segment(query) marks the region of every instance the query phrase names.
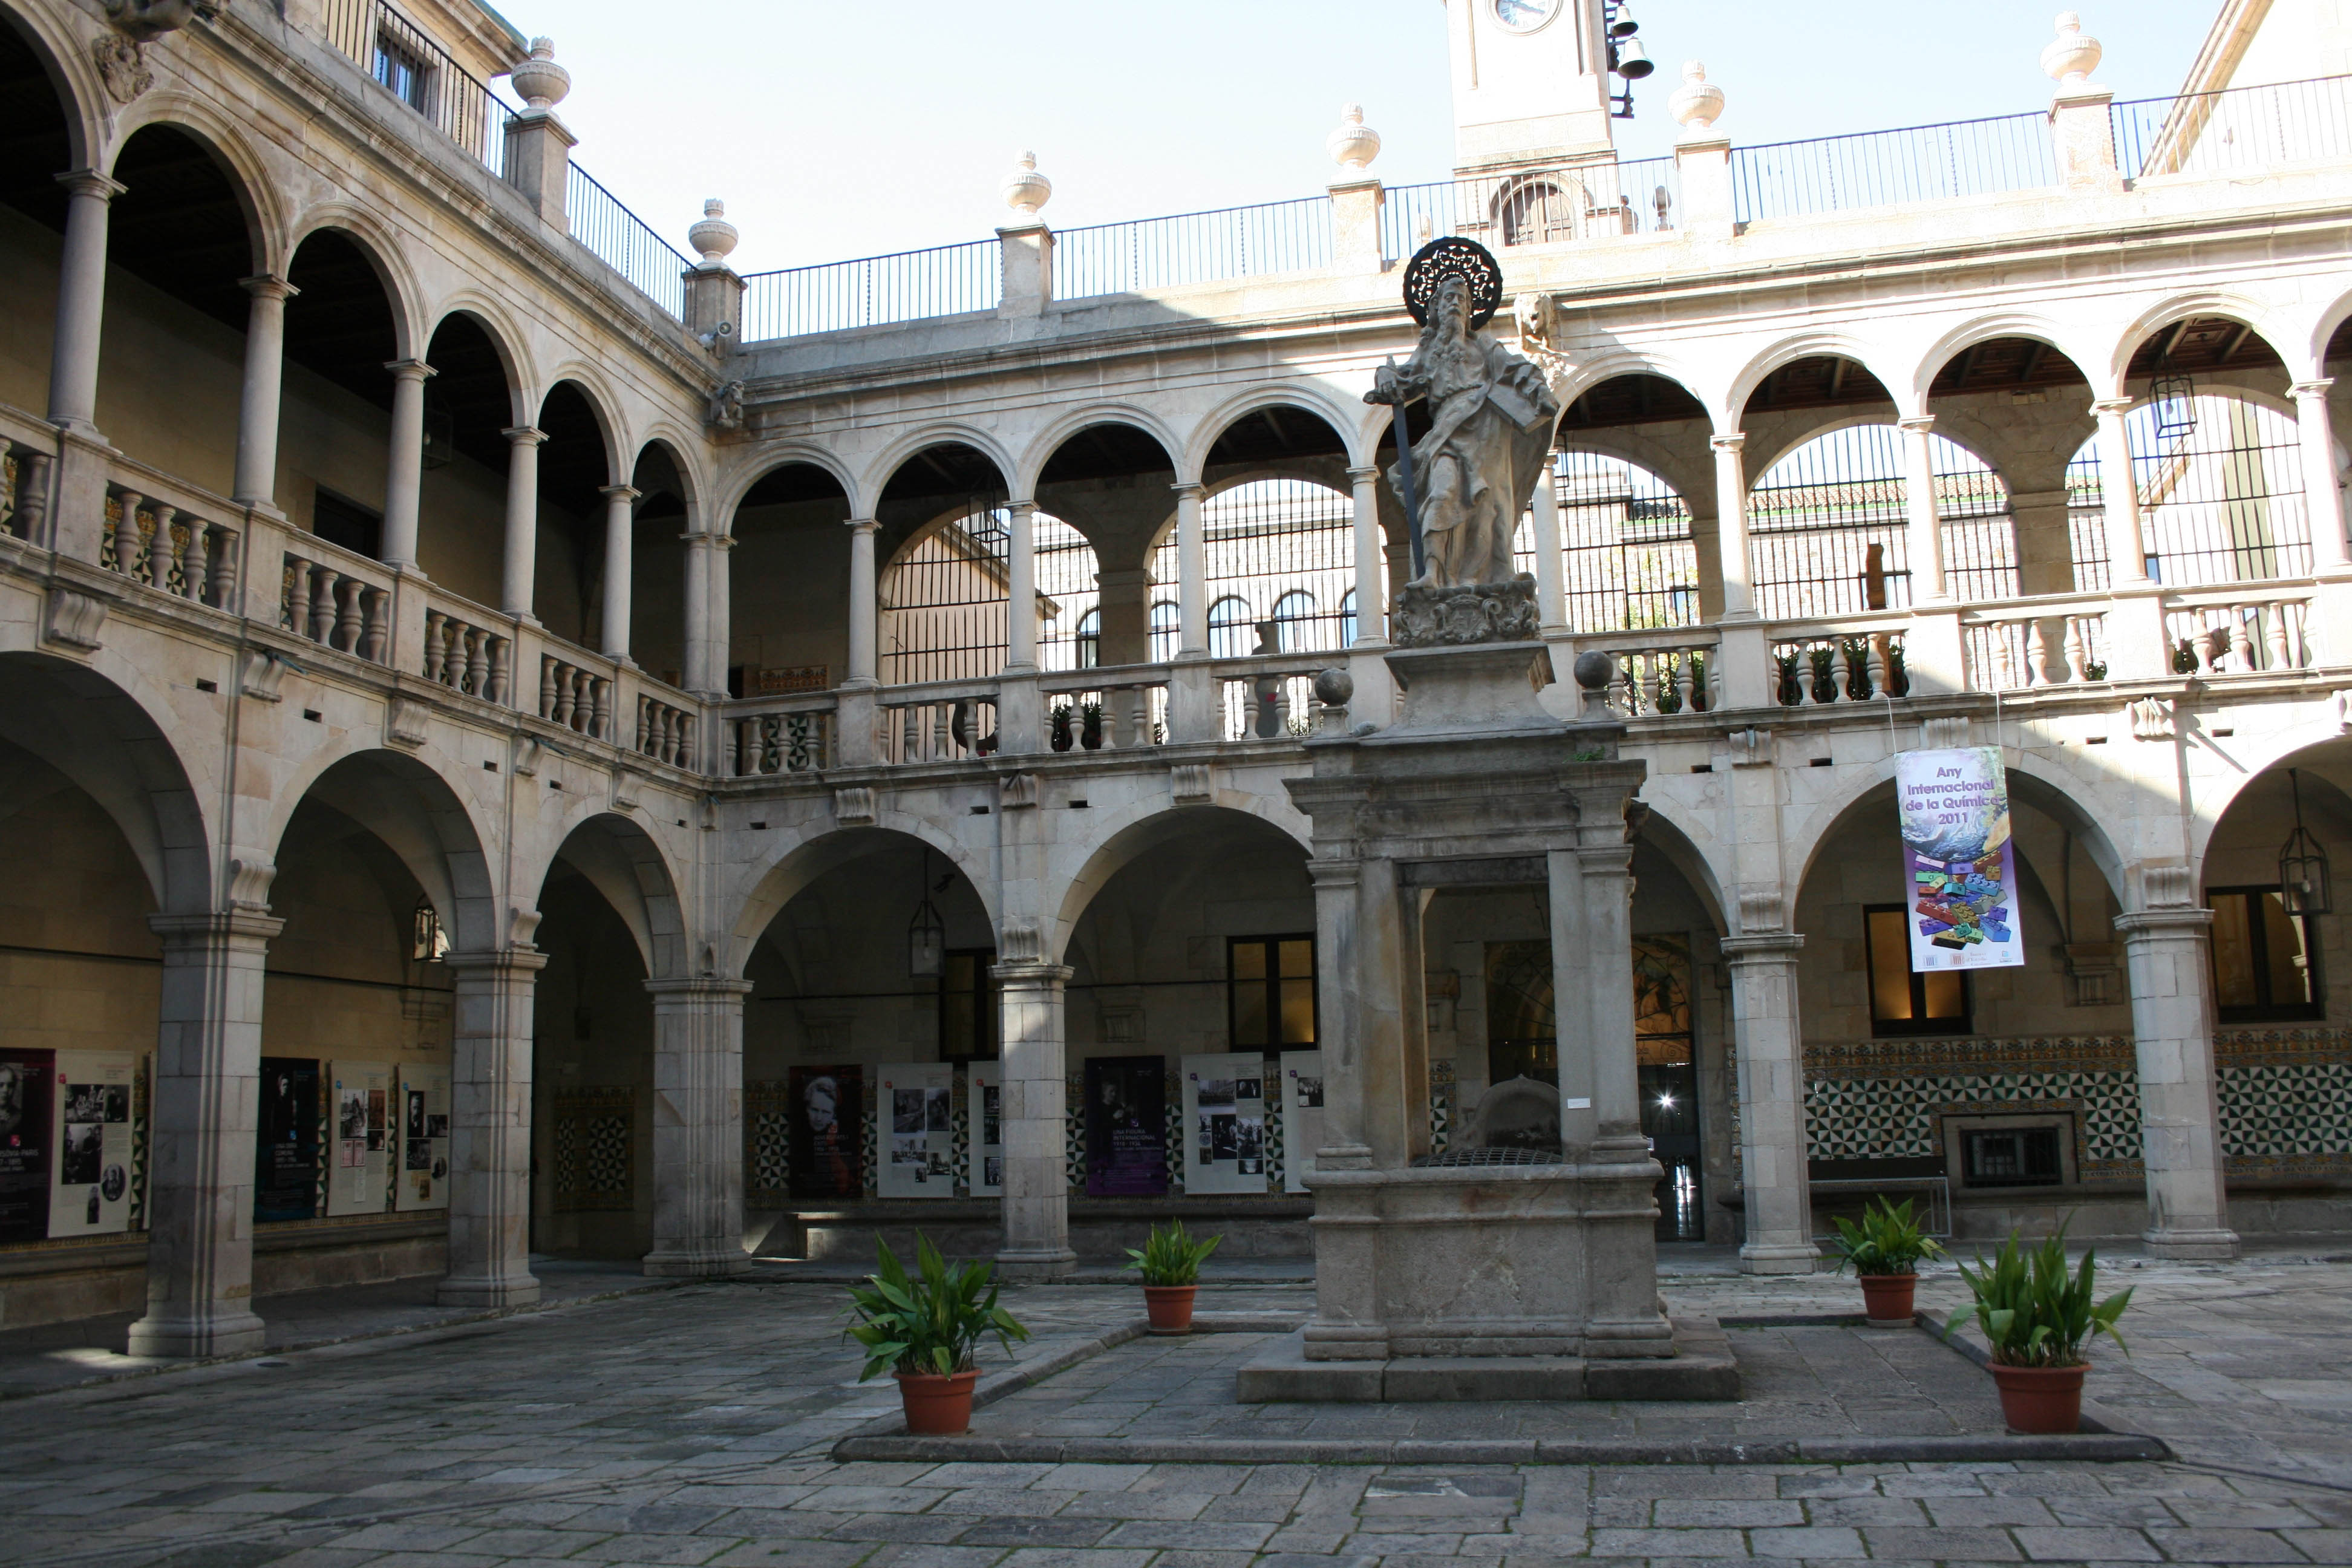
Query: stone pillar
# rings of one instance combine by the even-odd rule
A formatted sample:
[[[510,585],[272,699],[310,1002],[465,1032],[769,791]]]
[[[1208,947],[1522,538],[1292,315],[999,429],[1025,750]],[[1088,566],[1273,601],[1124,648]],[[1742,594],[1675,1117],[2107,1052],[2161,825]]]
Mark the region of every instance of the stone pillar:
[[[1150,617],[1152,579],[1147,568],[1136,567],[1097,572],[1099,623],[1098,662],[1108,667],[1149,662],[1150,655]]]
[[[714,531],[709,537],[710,560],[709,573],[710,663],[710,685],[701,695],[722,701],[730,695],[730,667],[732,662],[731,623],[731,554],[736,542],[730,534]],[[700,739],[709,742],[716,733],[716,725],[700,723],[696,729]]]
[[[1796,955],[1804,939],[1792,933],[1768,932],[1726,938],[1720,944],[1731,969],[1747,1234],[1740,1254],[1743,1271],[1758,1274],[1810,1274],[1819,1258],[1811,1232]]]
[[[2068,191],[2078,193],[2120,193],[2124,188],[2114,138],[2112,116],[2113,93],[2107,89],[2086,84],[2078,89],[2062,89],[2054,95],[2050,115],[2054,153],[2062,183]]]
[[[1358,624],[1353,647],[1377,648],[1388,646],[1383,542],[1378,507],[1378,484],[1381,472],[1376,465],[1348,468],[1353,500],[1354,582]],[[1205,605],[1202,612],[1205,632]]]
[[[2134,464],[2126,417],[2134,405],[2128,396],[2095,400],[2091,406],[2098,423],[2098,448],[2110,568],[2110,584],[2118,586],[2147,583]]]
[[[2345,507],[2337,467],[2327,396],[2334,379],[2323,377],[2295,382],[2291,388],[2296,405],[2298,430],[2301,442],[2305,489],[2315,571],[2324,574],[2347,565]]]
[[[283,278],[264,274],[240,280],[250,299],[241,393],[233,498],[241,504],[273,510],[283,366],[285,302],[298,291]]]
[[[1042,315],[1052,298],[1053,233],[1042,218],[1033,218],[997,228],[1001,247],[1002,283],[999,313],[1002,318],[1033,318]]]
[[[530,1270],[528,1251],[534,993],[537,972],[548,963],[546,955],[526,945],[493,952],[448,953],[444,960],[456,976],[454,1054],[451,1079],[451,1205],[449,1212],[448,1271],[436,1295],[442,1305],[488,1309],[528,1305],[539,1300],[540,1285]]]
[[[1380,177],[1361,173],[1329,184],[1333,238],[1332,265],[1341,274],[1381,274],[1385,265],[1381,216],[1386,199]]]
[[[542,221],[557,230],[568,233],[567,196],[570,151],[577,144],[577,139],[549,108],[530,108],[510,117],[505,128],[507,180],[520,192]]]
[[[1704,125],[1697,134],[1678,139],[1674,153],[1682,200],[1679,222],[1684,230],[1704,238],[1728,239],[1736,233],[1734,196],[1729,163],[1730,139],[1711,134]]]
[[[706,977],[646,981],[655,1000],[654,1184],[654,1246],[642,1262],[645,1274],[654,1277],[704,1277],[740,1273],[748,1266],[743,1239],[741,1006],[751,983]]]
[[[1541,479],[1535,489],[1530,508],[1535,562],[1536,592],[1540,627],[1547,634],[1567,632],[1564,594],[1564,566],[1554,454],[1548,450]]]
[[[1904,437],[1905,489],[1912,605],[1943,602],[1948,596],[1940,514],[1937,500],[1931,436],[1934,421],[1930,416],[1911,416],[1899,420]]]
[[[1068,1242],[1065,1133],[1066,1109],[1064,987],[1074,971],[1033,956],[1008,960],[992,967],[1001,990],[1004,1161],[1002,1203],[1003,1245],[996,1258],[1000,1274],[1010,1280],[1065,1278],[1076,1270],[1076,1258]],[[1022,944],[1007,940],[1008,951]]]
[[[382,551],[385,563],[412,568],[418,565],[425,382],[438,373],[423,360],[412,359],[386,363],[394,381],[390,430]]]
[[[48,410],[49,420],[84,436],[93,435],[107,266],[109,214],[111,197],[127,188],[93,168],[57,175],[68,193],[60,264]]]
[[[711,615],[712,542],[709,532],[696,531],[678,536],[686,548],[683,592],[684,635],[680,679],[686,689],[699,695],[713,689],[716,658],[713,652]],[[719,668],[715,679],[723,681],[723,668]]]
[[[2143,1239],[2151,1257],[2189,1259],[2224,1259],[2235,1257],[2239,1239],[2228,1226],[2213,1049],[2213,1010],[2209,987],[2210,910],[2176,906],[2123,914],[2113,922],[2126,943],[2139,1084],[2149,1223]],[[2185,888],[2189,873],[2175,871]]]
[[[844,686],[867,689],[877,684],[877,556],[878,522],[871,518],[852,520],[849,524],[852,533],[849,582],[847,669]]]
[[[507,614],[526,619],[532,618],[534,589],[538,499],[538,447],[546,438],[544,431],[523,425],[502,431],[510,447],[505,521],[501,609]]]
[[[1714,437],[1710,443],[1715,458],[1718,551],[1723,585],[1724,616],[1749,616],[1755,614],[1743,456],[1744,432]]]
[[[267,947],[284,924],[255,906],[221,913],[152,916],[163,953],[155,1071],[146,1314],[129,1330],[128,1352],[143,1356],[214,1356],[260,1350],[265,1328],[251,1308],[255,1148]]]
[[[1323,1145],[1315,1155],[1318,1188],[1371,1177],[1375,1162],[1368,1133],[1367,1057],[1375,1050],[1401,1051],[1402,1033],[1396,1003],[1399,985],[1398,905],[1393,864],[1382,861],[1367,887],[1366,866],[1355,860],[1315,858],[1307,862],[1316,901],[1318,1004],[1325,1081]],[[1379,1227],[1348,1205],[1344,1192],[1318,1204],[1312,1225],[1317,1259],[1315,1316],[1306,1329],[1307,1357],[1316,1360],[1381,1360],[1389,1351],[1377,1290]]]
[[[642,493],[628,484],[607,486],[600,491],[606,502],[604,579],[602,635],[603,651],[608,658],[626,662],[630,656],[633,584],[634,525],[633,505]]]
[[[1209,648],[1207,619],[1205,548],[1202,505],[1205,488],[1198,483],[1181,483],[1172,487],[1177,497],[1180,626],[1178,655],[1205,655]],[[1362,497],[1360,486],[1358,496],[1358,520],[1360,606],[1362,574],[1361,561]]]
[[[1034,529],[1035,503],[1028,500],[1009,502],[1007,647],[1005,671],[1025,673],[1036,668],[1036,607]]]

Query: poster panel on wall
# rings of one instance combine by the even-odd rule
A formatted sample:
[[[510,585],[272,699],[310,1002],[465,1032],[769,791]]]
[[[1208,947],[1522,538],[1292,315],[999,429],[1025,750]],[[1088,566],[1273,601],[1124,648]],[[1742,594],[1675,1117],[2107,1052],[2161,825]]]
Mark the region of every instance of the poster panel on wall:
[[[129,1229],[133,1140],[131,1109],[138,1059],[130,1053],[61,1051],[56,1055],[52,1077],[51,1125],[57,1129],[47,1216],[49,1237],[125,1232]]]
[[[328,1215],[338,1215],[381,1212],[384,1207],[393,1147],[392,1072],[384,1063],[336,1061],[331,1064]]]
[[[0,1050],[0,1242],[39,1240],[47,1235],[52,1164],[51,1118],[54,1106],[49,1089],[55,1053],[46,1050]]]
[[[789,1189],[793,1198],[856,1201],[863,1197],[863,1068],[855,1064],[829,1067],[793,1067],[790,1075],[791,1121],[789,1145]]]
[[[1003,1192],[1003,1068],[999,1062],[974,1062],[968,1070],[970,1169],[967,1184],[972,1196],[995,1196]]]
[[[1182,1154],[1186,1193],[1262,1193],[1266,1190],[1265,1152],[1266,1100],[1263,1057],[1250,1054],[1191,1056],[1181,1058]]]
[[[399,1069],[392,1106],[392,1125],[386,1130],[387,1155],[397,1155],[394,1209],[403,1212],[446,1209],[450,1202],[450,1070],[445,1066],[404,1064]]]
[[[1089,1196],[1162,1195],[1169,1186],[1165,1142],[1165,1058],[1156,1056],[1089,1058],[1086,1063],[1084,1122],[1087,1159],[1086,1190]]]
[[[1989,746],[1902,752],[1897,756],[1897,802],[1906,889],[1912,965],[1914,972],[2014,966],[2025,963],[2019,918],[2010,803],[2000,747]]]
[[[953,1196],[952,1131],[953,1068],[946,1064],[885,1064],[876,1068],[880,1094],[878,1112],[882,1119],[877,1191],[881,1197],[946,1198]]]
[[[1322,1054],[1318,1051],[1283,1052],[1280,1058],[1286,1191],[1293,1193],[1307,1192],[1317,1149],[1321,1145],[1324,1089]]]
[[[316,1059],[265,1057],[261,1059],[254,1184],[254,1216],[257,1221],[309,1220],[316,1215],[320,1150],[320,1070]]]

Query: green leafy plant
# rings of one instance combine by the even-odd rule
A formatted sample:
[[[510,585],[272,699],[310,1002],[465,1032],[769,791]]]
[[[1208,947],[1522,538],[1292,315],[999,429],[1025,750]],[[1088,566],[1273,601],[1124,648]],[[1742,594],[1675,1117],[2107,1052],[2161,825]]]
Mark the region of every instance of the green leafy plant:
[[[2025,1367],[2067,1367],[2084,1363],[2087,1341],[2103,1332],[2130,1353],[2115,1325],[2133,1295],[2130,1288],[2094,1303],[2095,1253],[2087,1249],[2077,1270],[2068,1270],[2063,1225],[2058,1233],[2027,1252],[2014,1230],[1990,1264],[1979,1256],[1976,1270],[1959,1264],[1959,1273],[1973,1293],[1975,1302],[1954,1311],[1944,1331],[1948,1338],[1971,1314],[1982,1327],[1996,1363]]]
[[[992,1264],[970,1262],[950,1267],[925,1237],[918,1235],[917,1274],[911,1278],[886,1242],[877,1244],[877,1271],[851,1290],[850,1309],[859,1320],[845,1331],[866,1349],[868,1358],[858,1381],[867,1381],[885,1372],[945,1374],[970,1369],[981,1341],[992,1332],[1010,1353],[1012,1341],[1027,1341],[1031,1333],[999,1305]]]
[[[1841,1236],[1834,1244],[1840,1254],[1840,1272],[1850,1268],[1862,1276],[1896,1276],[1916,1274],[1920,1259],[1944,1256],[1942,1247],[1925,1234],[1914,1218],[1914,1204],[1906,1198],[1898,1207],[1882,1195],[1874,1207],[1866,1207],[1859,1225],[1843,1215],[1834,1216]]]
[[[1152,1226],[1143,1249],[1126,1249],[1131,1261],[1127,1271],[1139,1271],[1146,1287],[1180,1287],[1196,1284],[1201,1264],[1221,1245],[1221,1235],[1195,1242],[1188,1235],[1181,1219],[1165,1226]]]

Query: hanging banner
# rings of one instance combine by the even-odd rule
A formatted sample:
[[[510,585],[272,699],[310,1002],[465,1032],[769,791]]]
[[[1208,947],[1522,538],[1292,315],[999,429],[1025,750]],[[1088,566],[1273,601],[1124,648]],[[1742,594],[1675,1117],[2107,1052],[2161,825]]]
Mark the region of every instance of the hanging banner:
[[[1184,1057],[1181,1060],[1183,1151],[1186,1193],[1262,1193],[1266,1190],[1264,1156],[1265,1108],[1263,1058],[1255,1054]]]
[[[794,1067],[790,1069],[790,1095],[793,1116],[788,1161],[790,1195],[794,1198],[856,1202],[863,1198],[863,1068],[856,1063],[832,1067]]]
[[[974,1062],[968,1069],[970,1100],[969,1115],[970,1171],[968,1180],[971,1195],[978,1197],[1002,1194],[1003,1168],[1002,1062]]]
[[[1283,1052],[1281,1056],[1285,1186],[1291,1193],[1307,1192],[1316,1152],[1321,1143],[1324,1092],[1323,1059],[1320,1050]]]
[[[133,1140],[130,1106],[138,1060],[129,1053],[59,1051],[55,1061],[52,1123],[58,1130],[47,1225],[48,1237],[127,1232],[130,1220],[130,1184]]]
[[[1158,1196],[1168,1192],[1169,1175],[1166,1158],[1164,1058],[1159,1056],[1087,1058],[1084,1068],[1086,1168],[1086,1189],[1088,1196]]]
[[[877,1174],[877,1194],[886,1198],[952,1198],[952,1131],[953,1068],[943,1064],[886,1064],[877,1068],[880,1090],[879,1114],[886,1119],[886,1143]]]
[[[332,1083],[330,1113],[332,1121],[327,1213],[331,1216],[383,1211],[395,1139],[392,1133],[392,1087],[390,1068],[384,1063],[336,1061],[331,1064]]]
[[[446,1209],[450,1204],[450,1070],[442,1065],[401,1065],[394,1096],[395,1129],[386,1136],[397,1143],[399,1163],[394,1208],[401,1212]]]
[[[1913,972],[2021,966],[2025,961],[2017,913],[2017,890],[2009,797],[2001,750],[1992,746],[1899,753],[1897,760],[1897,804],[1908,897]]]

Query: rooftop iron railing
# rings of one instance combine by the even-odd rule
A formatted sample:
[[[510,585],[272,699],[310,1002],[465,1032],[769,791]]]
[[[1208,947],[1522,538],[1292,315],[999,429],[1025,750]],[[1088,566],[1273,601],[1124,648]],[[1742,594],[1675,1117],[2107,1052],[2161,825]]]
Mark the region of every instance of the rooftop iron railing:
[[[1434,237],[1457,235],[1477,239],[1492,247],[1573,241],[1603,236],[1664,232],[1675,226],[1681,200],[1675,160],[1665,157],[1647,160],[1594,162],[1550,169],[1389,188],[1386,192],[1382,215],[1383,254],[1392,260],[1407,258]]]
[[[675,318],[684,319],[684,274],[693,262],[661,237],[607,189],[574,163],[568,166],[565,216],[572,237]]]
[[[517,110],[502,101],[420,28],[381,0],[325,0],[323,19],[328,40],[373,79],[495,173],[504,176],[507,144],[505,127]]]
[[[1057,231],[1054,236],[1053,289],[1055,299],[1087,298],[1329,267],[1333,237],[1329,200],[1317,197]]]
[[[1732,149],[1734,219],[1743,222],[1962,197],[2055,185],[2060,182],[2046,112],[2036,112]]]
[[[2352,156],[2352,77],[2340,76],[2179,96],[2114,103],[2112,112],[2118,166],[2127,180],[2178,173],[2206,174]]]
[[[740,338],[747,342],[997,309],[1001,300],[1003,269],[1001,244],[986,240],[871,258],[748,275]]]

